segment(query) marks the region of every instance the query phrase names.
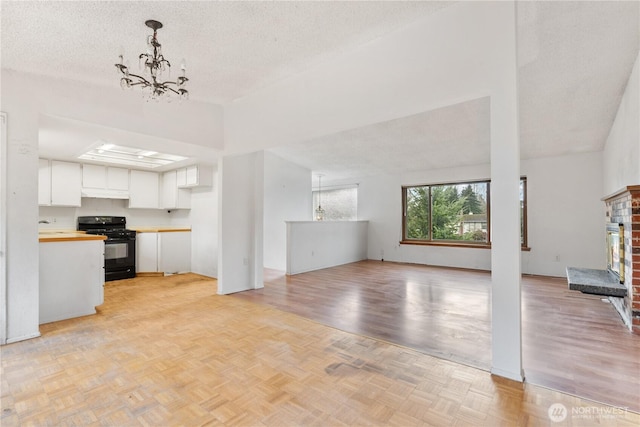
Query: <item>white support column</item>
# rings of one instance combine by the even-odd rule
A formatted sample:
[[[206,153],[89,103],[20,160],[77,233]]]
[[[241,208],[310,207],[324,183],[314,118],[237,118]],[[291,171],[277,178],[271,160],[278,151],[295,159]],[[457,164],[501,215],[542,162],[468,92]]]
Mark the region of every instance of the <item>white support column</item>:
[[[516,37],[516,16],[514,3],[506,3],[501,10],[504,26],[501,30],[503,34],[500,45],[496,46],[504,63],[504,67],[494,81],[491,103],[491,194],[492,288],[492,374],[523,382],[521,327],[521,273],[519,185],[520,173],[520,162],[518,112]]]
[[[218,225],[218,294],[227,294],[262,287],[263,264],[263,183],[264,158],[261,152],[224,157],[219,161],[218,200],[219,221]]]

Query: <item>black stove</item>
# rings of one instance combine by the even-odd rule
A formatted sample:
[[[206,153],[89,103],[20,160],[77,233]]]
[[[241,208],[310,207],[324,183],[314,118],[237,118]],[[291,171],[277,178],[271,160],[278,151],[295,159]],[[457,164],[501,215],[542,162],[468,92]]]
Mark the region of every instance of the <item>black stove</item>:
[[[105,241],[105,281],[115,280],[136,277],[135,254],[135,249],[136,231],[126,229],[126,218],[118,216],[82,216],[78,218],[78,223],[77,230],[84,231],[88,234],[103,235],[107,237]]]

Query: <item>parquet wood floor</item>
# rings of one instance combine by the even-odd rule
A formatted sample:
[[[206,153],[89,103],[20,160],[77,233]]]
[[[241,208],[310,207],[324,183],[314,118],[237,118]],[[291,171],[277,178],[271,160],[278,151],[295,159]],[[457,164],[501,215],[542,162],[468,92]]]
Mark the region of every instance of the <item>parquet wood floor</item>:
[[[292,276],[272,270],[265,272],[265,289],[237,293],[234,297],[270,305],[342,330],[399,344],[435,356],[488,370],[491,363],[490,273],[485,272],[376,261],[371,260]],[[527,382],[640,412],[640,336],[631,334],[624,326],[614,307],[600,297],[567,290],[566,279],[526,275],[522,280],[523,322],[523,361]]]
[[[139,278],[107,283],[104,303],[96,315],[42,325],[42,337],[1,347],[1,426],[57,425],[158,426],[226,425],[231,426],[333,426],[354,425],[395,426],[430,425],[483,426],[550,425],[549,409],[552,404],[564,404],[566,419],[557,425],[573,426],[596,425],[639,426],[640,416],[539,387],[493,377],[485,371],[436,358],[414,350],[346,332],[271,307],[230,296],[216,296],[216,281],[195,275],[187,274],[158,278]]]

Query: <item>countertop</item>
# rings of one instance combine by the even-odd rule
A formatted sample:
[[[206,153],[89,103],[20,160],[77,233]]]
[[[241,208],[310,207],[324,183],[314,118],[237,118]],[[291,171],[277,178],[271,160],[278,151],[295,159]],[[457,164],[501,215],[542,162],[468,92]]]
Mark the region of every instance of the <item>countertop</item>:
[[[92,235],[77,231],[65,231],[43,230],[39,230],[39,242],[51,242],[74,241],[106,240],[108,238],[106,236],[98,235]]]
[[[152,227],[144,226],[146,227],[136,226],[128,226],[127,228],[135,231],[139,233],[147,233],[170,232],[190,232],[192,228],[188,227],[178,227],[166,226]]]

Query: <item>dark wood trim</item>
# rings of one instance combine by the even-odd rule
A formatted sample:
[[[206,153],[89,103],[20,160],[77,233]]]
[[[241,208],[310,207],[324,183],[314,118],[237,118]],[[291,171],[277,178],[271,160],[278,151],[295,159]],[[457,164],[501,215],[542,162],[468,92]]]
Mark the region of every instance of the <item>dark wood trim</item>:
[[[523,195],[524,193],[523,201],[523,206],[522,219],[523,223],[522,238],[522,247],[528,247],[528,225],[527,220],[528,222],[527,213],[528,209],[527,180],[526,176],[521,176],[520,180],[523,182]]]
[[[453,247],[461,247],[480,248],[489,249],[491,248],[491,244],[481,243],[476,244],[472,243],[468,243],[465,241],[461,241],[462,243],[457,243],[457,241],[425,241],[401,240],[398,244],[405,245],[432,246]]]
[[[487,249],[491,249],[491,244],[481,243],[477,244],[469,243],[458,243],[454,241],[423,241],[401,240],[398,244],[405,245],[430,246],[451,247],[474,248]],[[531,251],[531,248],[527,246],[521,246],[520,248],[522,252],[527,252]]]
[[[486,206],[487,224],[487,243],[486,243],[490,248],[491,242],[491,187],[491,181],[487,180]]]

